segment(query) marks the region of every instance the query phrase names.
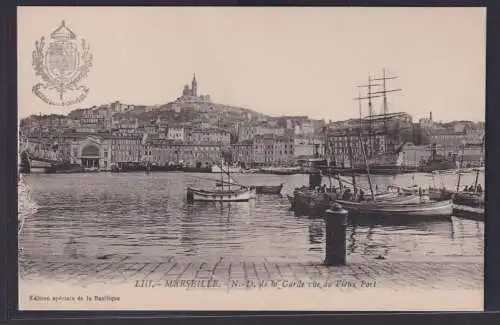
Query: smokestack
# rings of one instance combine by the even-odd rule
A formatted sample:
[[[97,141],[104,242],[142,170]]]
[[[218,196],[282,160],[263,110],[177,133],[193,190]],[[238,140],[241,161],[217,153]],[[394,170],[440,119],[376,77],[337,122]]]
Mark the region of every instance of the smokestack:
[[[432,120],[432,110],[429,115],[429,118],[431,122]]]

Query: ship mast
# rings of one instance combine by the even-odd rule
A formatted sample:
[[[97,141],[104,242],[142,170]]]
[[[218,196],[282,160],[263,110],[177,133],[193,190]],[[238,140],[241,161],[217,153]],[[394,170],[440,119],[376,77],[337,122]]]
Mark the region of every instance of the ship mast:
[[[484,156],[483,158],[484,153],[484,151],[483,153],[485,143],[484,141],[485,139],[483,135],[481,146],[481,156],[480,167],[482,167]],[[477,188],[479,177],[479,172],[480,172],[479,168],[477,168],[476,173],[475,181],[474,186],[474,192],[477,193]]]
[[[382,72],[382,77],[380,78],[375,78],[372,80],[378,81],[382,81],[382,91],[379,91],[372,93],[382,96],[383,100],[382,115],[383,113],[384,119],[384,130],[387,135],[388,130],[387,123],[387,116],[389,112],[388,105],[387,97],[387,93],[389,93],[401,91],[401,89],[387,89],[386,86],[386,80],[391,80],[396,79],[399,77],[397,76],[386,77],[386,69],[384,68]],[[387,142],[383,142],[385,143],[385,152],[387,152]]]
[[[358,97],[354,99],[360,101],[359,107],[360,113],[360,137],[362,130],[362,115],[361,100],[368,99],[368,114],[369,118],[368,131],[368,140],[370,144],[370,148],[373,148],[372,142],[372,117],[374,114],[372,103],[373,98],[381,97],[381,95],[376,95],[376,93],[372,91],[373,87],[380,85],[372,83],[373,80],[369,74],[368,79],[368,84],[364,85],[358,86],[358,88],[367,88],[367,96],[365,97],[358,96]]]
[[[222,137],[220,133],[219,134],[219,146],[221,165],[220,164],[221,174],[221,192],[224,193],[224,169],[223,171],[224,165],[224,159],[222,141]],[[218,128],[217,132],[220,132],[220,117],[217,122],[217,126]],[[230,181],[230,177],[228,177],[229,183]],[[222,197],[221,195],[221,199],[222,201]]]

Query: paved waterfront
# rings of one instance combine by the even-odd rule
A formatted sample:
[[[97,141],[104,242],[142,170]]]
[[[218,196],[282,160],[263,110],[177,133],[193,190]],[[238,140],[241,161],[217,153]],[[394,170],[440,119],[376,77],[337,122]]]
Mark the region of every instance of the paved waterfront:
[[[74,261],[57,261],[49,262],[21,261],[19,270],[21,281],[26,282],[47,280],[60,282],[70,285],[84,286],[97,283],[108,284],[123,284],[128,283],[132,286],[139,280],[151,280],[159,286],[167,280],[194,280],[217,281],[224,283],[235,281],[241,283],[258,283],[262,281],[302,281],[306,283],[317,281],[321,283],[329,282],[335,287],[342,282],[348,287],[350,282],[360,288],[363,284],[397,290],[406,288],[433,289],[482,289],[484,264],[478,259],[451,258],[447,261],[436,262],[423,260],[418,261],[356,260],[343,267],[326,267],[320,264],[278,261],[274,261],[265,259],[241,262],[221,258],[217,260],[203,261],[197,258],[188,258],[168,257],[162,262],[131,261],[127,258],[121,259],[82,262]]]

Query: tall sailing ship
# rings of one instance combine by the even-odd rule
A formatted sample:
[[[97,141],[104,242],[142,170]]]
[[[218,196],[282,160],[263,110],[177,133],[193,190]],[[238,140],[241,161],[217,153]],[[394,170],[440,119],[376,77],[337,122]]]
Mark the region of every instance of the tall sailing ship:
[[[401,89],[388,89],[385,81],[398,78],[387,76],[384,68],[381,78],[368,77],[368,84],[359,86],[357,88],[367,88],[367,94],[362,96],[360,91],[356,99],[359,104],[359,119],[352,121],[345,131],[339,131],[338,135],[331,134],[330,138],[338,139],[342,152],[332,152],[330,159],[331,163],[329,168],[332,173],[354,171],[358,173],[365,173],[365,162],[362,158],[357,138],[361,136],[366,152],[367,159],[372,174],[396,174],[416,171],[416,167],[405,164],[403,152],[403,147],[406,142],[406,136],[412,126],[411,116],[403,112],[389,113],[387,94],[401,91]],[[375,98],[383,98],[383,104],[380,114],[375,113],[373,102]],[[362,104],[365,99],[368,103],[368,115],[364,115]],[[347,157],[348,146],[352,146],[354,157]],[[374,88],[381,86],[380,90]]]

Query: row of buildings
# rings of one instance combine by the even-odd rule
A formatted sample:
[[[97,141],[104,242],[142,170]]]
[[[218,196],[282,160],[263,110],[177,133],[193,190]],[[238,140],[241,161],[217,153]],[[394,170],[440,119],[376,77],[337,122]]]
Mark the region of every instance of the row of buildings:
[[[286,166],[294,165],[297,159],[304,157],[322,156],[324,149],[324,141],[318,137],[308,138],[272,135],[258,135],[253,139],[235,143],[230,143],[227,132],[220,130],[213,130],[204,132],[193,132],[195,140],[168,139],[164,137],[141,135],[77,132],[67,132],[57,137],[47,138],[29,137],[25,148],[32,156],[54,161],[65,162],[89,167],[110,168],[114,165],[150,163],[160,165],[182,164],[187,167],[208,167],[221,161],[221,151],[228,151],[232,156],[232,161],[244,166],[261,165]]]
[[[484,134],[481,130],[466,127],[458,132],[447,130],[429,135],[433,145],[416,145],[410,141],[404,141],[404,137],[412,134],[407,128],[400,126],[396,131],[376,129],[361,128],[352,123],[344,127],[333,126],[324,129],[321,133],[313,132],[308,134],[296,133],[276,128],[274,133],[258,134],[240,141],[234,141],[234,136],[227,130],[215,127],[200,129],[194,129],[179,127],[167,127],[160,132],[153,126],[150,130],[137,128],[135,133],[128,130],[118,130],[107,132],[91,132],[68,130],[46,137],[28,136],[28,150],[35,156],[91,167],[109,168],[113,165],[151,163],[159,165],[178,164],[191,167],[208,167],[215,163],[220,162],[222,150],[230,152],[233,162],[246,166],[264,165],[271,166],[294,166],[299,160],[314,157],[327,157],[334,165],[347,166],[353,161],[362,165],[363,149],[367,157],[396,157],[393,152],[402,152],[404,165],[417,165],[431,156],[431,146],[444,156],[451,154],[459,154],[465,144],[468,152],[475,152],[479,155]],[[394,115],[394,119],[407,117]]]
[[[160,165],[177,164],[193,167],[206,167],[220,161],[221,151],[229,152],[233,162],[245,165],[291,166],[301,159],[316,157],[328,158],[335,165],[347,165],[352,161],[362,165],[362,149],[370,159],[403,159],[403,164],[414,165],[430,157],[433,149],[444,156],[455,154],[464,146],[471,150],[482,146],[484,135],[484,123],[474,123],[465,121],[446,124],[433,122],[432,113],[416,122],[406,113],[383,114],[336,122],[311,119],[307,116],[291,116],[269,117],[243,108],[214,104],[209,95],[199,95],[197,79],[194,74],[190,85],[185,85],[180,96],[174,102],[161,106],[147,106],[129,105],[118,102],[74,111],[67,115],[33,116],[21,121],[21,130],[28,139],[28,150],[35,155],[50,160],[63,161],[88,167],[108,168],[113,165],[151,163]]]

